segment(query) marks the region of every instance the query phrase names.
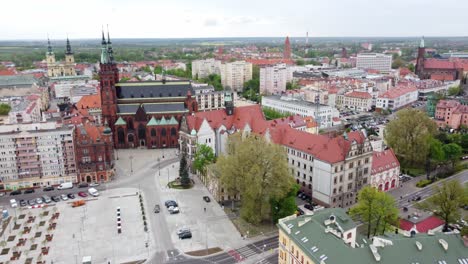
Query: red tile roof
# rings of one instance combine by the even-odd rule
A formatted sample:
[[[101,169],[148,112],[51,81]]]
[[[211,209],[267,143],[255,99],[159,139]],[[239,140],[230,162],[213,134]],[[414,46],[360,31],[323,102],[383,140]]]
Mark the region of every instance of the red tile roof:
[[[391,148],[380,152],[373,152],[372,167],[372,174],[376,174],[377,173],[395,168],[400,166],[399,162],[392,149]]]
[[[456,69],[456,66],[454,62],[448,60],[434,59],[426,59],[424,62],[424,68],[427,69]]]
[[[101,108],[101,98],[99,90],[97,94],[90,95],[86,95],[81,98],[76,104],[78,109],[98,108]]]
[[[345,94],[345,96],[350,97],[364,99],[369,99],[373,97],[369,94],[370,93],[357,91],[352,91],[352,92]]]
[[[452,108],[456,107],[461,104],[458,101],[454,100],[440,100],[437,104],[436,108]]]
[[[410,92],[417,91],[417,88],[412,86],[402,87],[404,86],[399,86],[389,90],[383,94],[378,97],[382,98],[386,98],[393,99],[401,96]]]
[[[269,122],[265,120],[260,105],[254,105],[250,106],[240,107],[235,108],[233,116],[228,116],[224,110],[218,110],[203,112],[199,112],[187,117],[187,122],[189,130],[195,129],[198,132],[205,118],[212,129],[217,129],[224,125],[228,130],[232,128],[244,129],[247,123],[254,133],[261,134],[269,133],[272,141],[278,144],[284,145],[306,153],[312,154],[317,159],[332,163],[343,161],[347,155],[353,141],[359,143],[363,143],[365,139],[364,135],[358,131],[352,132],[348,134],[348,140],[341,136],[331,138],[323,135],[317,135],[298,130],[293,128],[289,125],[272,121]]]
[[[0,70],[0,76],[7,76],[16,75],[17,73],[16,69],[12,68],[6,68],[8,69],[4,69]]]
[[[439,227],[444,224],[444,221],[440,219],[435,216],[431,216],[415,224],[405,219],[400,219],[400,229],[404,230],[409,231],[414,227],[412,226],[416,226],[416,228],[417,232],[422,233],[426,233],[430,230]]]

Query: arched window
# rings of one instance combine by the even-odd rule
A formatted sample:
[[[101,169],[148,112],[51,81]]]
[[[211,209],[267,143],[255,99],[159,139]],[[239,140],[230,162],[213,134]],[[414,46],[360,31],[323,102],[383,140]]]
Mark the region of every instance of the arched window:
[[[118,142],[120,144],[124,144],[125,142],[125,138],[124,129],[121,127],[120,126],[117,130]]]
[[[144,125],[142,124],[141,123],[138,127],[138,138],[141,139],[145,139],[146,137],[146,130]]]
[[[167,134],[166,130],[164,127],[161,131],[161,134],[164,138]]]
[[[151,129],[151,136],[154,137],[156,136],[156,131],[153,127],[153,129]]]
[[[171,128],[171,136],[175,136],[176,134],[177,133],[175,128]]]

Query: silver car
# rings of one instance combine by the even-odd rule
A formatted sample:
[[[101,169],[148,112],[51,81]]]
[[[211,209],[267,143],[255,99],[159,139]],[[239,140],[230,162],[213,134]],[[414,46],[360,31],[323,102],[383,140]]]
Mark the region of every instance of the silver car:
[[[42,198],[37,198],[36,201],[37,204],[42,204],[43,202]]]
[[[68,199],[68,198],[66,194],[63,194],[60,196],[63,201],[67,201]]]

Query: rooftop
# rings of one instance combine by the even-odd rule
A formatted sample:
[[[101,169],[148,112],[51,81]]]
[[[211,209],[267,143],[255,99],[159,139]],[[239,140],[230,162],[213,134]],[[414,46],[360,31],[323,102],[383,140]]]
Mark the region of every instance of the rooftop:
[[[189,81],[168,81],[164,82],[160,81],[150,81],[146,82],[132,82],[118,83],[116,84],[117,96],[120,99],[162,98],[167,97],[186,97],[188,92],[194,95],[193,89]]]
[[[391,169],[395,168],[400,166],[399,162],[394,153],[392,149],[391,148],[380,152],[373,151],[372,168],[372,174],[374,174]]]
[[[383,98],[394,99],[401,96],[411,92],[417,91],[417,88],[412,86],[399,86],[392,89],[391,89],[379,96],[379,98]]]
[[[276,95],[272,95],[270,96],[263,96],[262,99],[263,101],[263,98],[270,100],[297,105],[305,107],[314,108],[318,105],[317,104],[312,102],[307,101],[298,99],[296,97],[292,97]],[[320,104],[321,107],[329,107],[328,105]]]
[[[371,95],[367,92],[353,91],[352,92],[345,94],[345,96],[350,97],[364,99],[368,99],[372,98],[372,95]]]
[[[32,75],[14,75],[10,76],[0,76],[0,86],[14,86],[27,85],[31,85],[35,83],[37,83],[37,79]]]

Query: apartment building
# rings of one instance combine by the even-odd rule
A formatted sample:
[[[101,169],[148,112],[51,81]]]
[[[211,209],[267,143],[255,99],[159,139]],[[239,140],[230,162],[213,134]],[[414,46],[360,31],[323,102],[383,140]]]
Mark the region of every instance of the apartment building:
[[[334,207],[345,207],[355,203],[358,191],[369,182],[372,160],[372,148],[368,139],[360,132],[354,132],[335,137],[313,134],[306,132],[303,125],[298,125],[299,122],[290,119],[266,121],[259,105],[237,107],[232,111],[218,110],[203,112],[198,112],[186,117],[182,120],[179,139],[179,145],[187,149],[180,149],[188,154],[189,162],[193,159],[197,144],[205,144],[213,149],[216,156],[226,152],[228,135],[238,132],[262,135],[268,140],[284,146],[288,157],[287,161],[291,169],[291,175],[300,186],[302,191],[310,195],[316,201],[324,205]],[[201,180],[208,186],[216,186],[216,191],[213,195],[219,197],[227,197],[217,193],[223,188],[216,183],[209,182],[218,178],[210,175],[210,181]]]
[[[285,64],[279,64],[274,66],[268,67],[264,67],[260,68],[260,93],[264,95],[280,94],[286,91],[286,87],[287,83],[293,81],[293,73],[292,69]]]
[[[244,83],[252,79],[252,64],[244,61],[238,61],[222,64],[221,65],[221,81],[224,88],[229,87],[233,91],[238,93],[243,91],[243,87]]]
[[[224,103],[224,97],[225,91],[215,91],[215,89],[212,85],[192,83],[192,87],[194,92],[194,96],[198,104],[198,110],[203,111],[219,109],[224,108],[225,104]]]
[[[372,95],[367,92],[354,91],[336,96],[336,104],[338,108],[346,108],[358,111],[367,111],[371,110],[372,104]]]
[[[410,86],[397,86],[378,96],[376,102],[376,108],[378,111],[384,109],[394,111],[409,105],[418,100],[418,91],[416,87]]]
[[[0,126],[0,189],[14,189],[27,187],[52,185],[67,182],[76,182],[77,170],[75,160],[74,137],[73,139],[74,127],[58,127],[55,122],[42,122],[40,123],[16,124],[4,125]]]
[[[262,107],[267,107],[275,110],[281,113],[288,113],[292,115],[299,115],[303,117],[311,116],[318,123],[320,128],[325,128],[333,126],[333,117],[339,117],[339,113],[337,109],[328,105],[318,104],[293,97],[287,96],[281,96],[273,95],[271,96],[263,96],[261,103]]]
[[[461,125],[468,126],[468,105],[462,105],[459,101],[453,100],[441,100],[437,103],[435,115],[435,120],[438,126],[443,128],[448,127],[455,129],[459,129]]]
[[[392,59],[392,55],[388,55],[379,53],[361,53],[357,55],[357,59],[356,66],[359,69],[370,69],[377,70],[383,73],[388,73],[391,71]]]
[[[206,77],[212,74],[215,74],[220,75],[221,73],[221,61],[213,59],[206,59],[204,60],[196,60],[192,61],[192,77],[193,79],[197,79]]]
[[[331,208],[316,212],[312,215],[289,216],[279,220],[278,225],[279,233],[278,264],[315,264],[338,263],[377,263],[384,264],[407,263],[467,263],[468,257],[466,250],[467,241],[458,234],[452,233],[441,233],[412,235],[407,231],[402,231],[398,234],[389,232],[382,236],[375,236],[371,239],[359,238],[357,232],[357,225],[343,209],[339,208],[334,209]]]

